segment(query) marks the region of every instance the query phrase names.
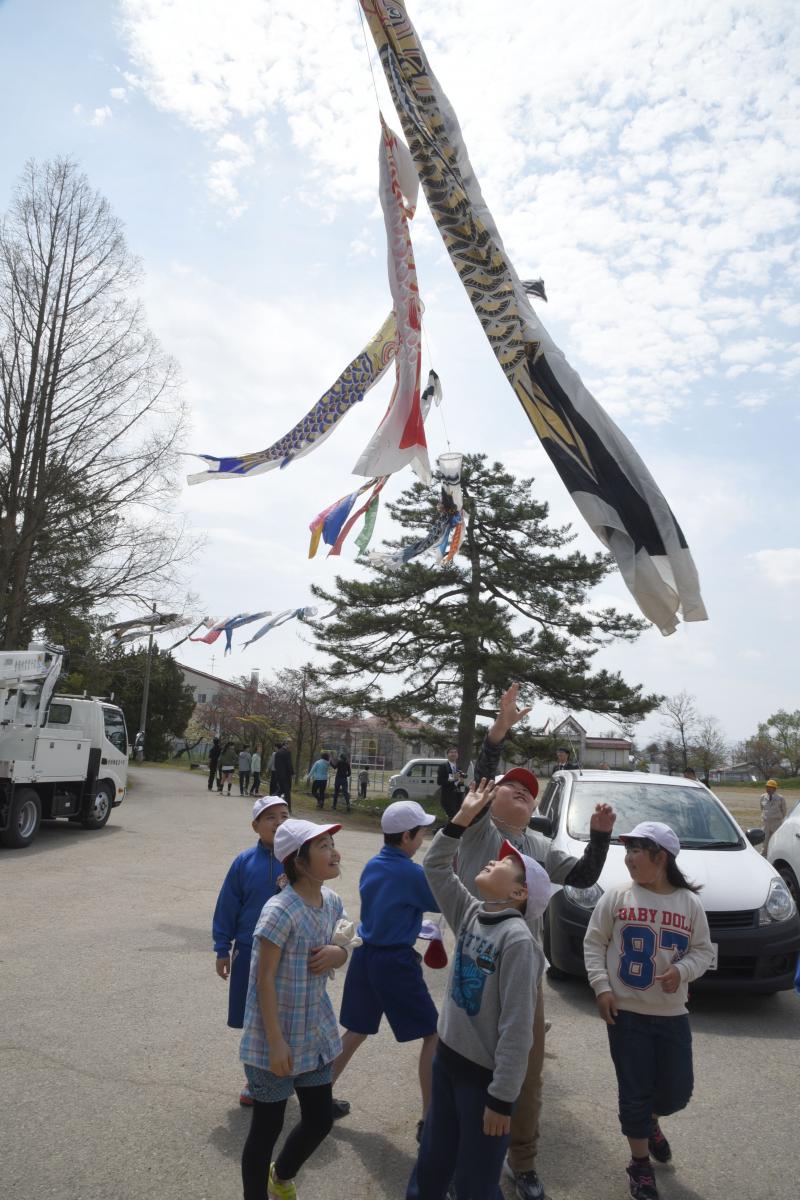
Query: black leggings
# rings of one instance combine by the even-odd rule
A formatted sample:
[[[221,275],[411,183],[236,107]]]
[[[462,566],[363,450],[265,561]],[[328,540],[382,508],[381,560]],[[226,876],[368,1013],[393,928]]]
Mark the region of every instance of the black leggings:
[[[275,1165],[276,1176],[282,1180],[294,1179],[303,1163],[309,1158],[329,1133],[332,1126],[332,1083],[319,1086],[298,1088],[296,1092],[300,1108],[301,1118],[288,1135]],[[266,1200],[268,1175],[274,1147],[282,1130],[287,1100],[268,1103],[254,1101],[250,1131],[242,1155],[243,1200]]]

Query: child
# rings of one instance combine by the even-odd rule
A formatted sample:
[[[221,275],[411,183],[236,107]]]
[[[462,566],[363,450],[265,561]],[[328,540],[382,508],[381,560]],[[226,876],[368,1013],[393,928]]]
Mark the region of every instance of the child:
[[[236,857],[226,875],[215,908],[212,927],[217,975],[229,983],[228,1026],[241,1029],[243,1024],[254,930],[266,901],[278,893],[282,869],[274,855],[274,841],[276,830],[288,817],[288,808],[280,797],[259,798],[253,805],[252,827],[258,838],[256,844]],[[240,1097],[240,1105],[251,1106],[252,1100],[245,1085]]]
[[[220,774],[218,788],[221,795],[224,788],[227,784],[227,794],[230,795],[234,772],[238,759],[238,755],[232,743],[228,742],[225,746],[219,759],[219,768]]]
[[[646,821],[619,839],[626,847],[625,863],[633,882],[610,889],[602,896],[592,915],[584,940],[584,954],[589,980],[595,992],[600,1015],[607,1024],[610,1049],[618,1080],[620,1124],[631,1148],[631,1161],[627,1169],[630,1193],[634,1200],[657,1200],[658,1194],[649,1154],[662,1164],[672,1159],[670,1145],[660,1129],[659,1117],[684,1109],[693,1091],[691,1035],[686,1006],[689,983],[710,968],[714,958],[706,915],[696,894],[699,888],[687,881],[675,862],[681,845],[672,828],[660,822]]]
[[[332,838],[341,825],[320,825],[290,818],[281,824],[275,835],[275,853],[289,880],[283,891],[268,901],[256,926],[240,1055],[254,1102],[251,1127],[242,1156],[243,1200],[296,1200],[294,1176],[331,1130],[332,1121],[331,1067],[341,1047],[334,1011],[325,989],[329,972],[346,962],[347,950],[331,943],[344,912],[341,898],[322,884],[340,875],[340,859]],[[272,1152],[282,1129],[287,1099],[296,1090],[302,1118],[289,1134],[277,1159],[272,1163]]]
[[[359,799],[363,801],[367,799],[367,791],[369,783],[369,772],[363,767],[359,772],[358,776],[359,794]]]
[[[536,989],[544,968],[544,955],[529,926],[539,920],[551,893],[546,872],[531,858],[504,841],[497,858],[486,863],[474,879],[481,900],[474,899],[453,870],[453,859],[464,831],[490,802],[492,789],[483,781],[477,790],[473,783],[449,824],[437,834],[424,861],[425,875],[457,940],[445,1000],[438,1024],[439,1042],[434,1062],[431,1106],[423,1128],[419,1157],[407,1189],[407,1200],[443,1200],[448,1191],[460,1200],[494,1200],[499,1194],[499,1180],[510,1131],[511,1112],[523,1082],[531,1048]]]
[[[323,752],[320,757],[311,767],[305,779],[312,781],[311,794],[315,797],[318,810],[324,808],[327,782],[330,765],[330,756],[329,752]]]
[[[342,1051],[333,1066],[334,1085],[351,1058],[369,1035],[376,1034],[384,1014],[398,1043],[422,1039],[419,1061],[419,1078],[422,1097],[422,1120],[418,1121],[417,1140],[429,1106],[433,1057],[436,1045],[437,1011],[423,978],[420,956],[414,948],[425,912],[440,911],[421,867],[410,861],[422,844],[425,828],[436,820],[414,801],[401,801],[388,805],[380,820],[385,842],[379,854],[368,861],[360,877],[361,918],[357,933],[364,943],[353,952],[346,975],[339,1021],[345,1029]],[[350,1111],[347,1101],[334,1100],[334,1116],[344,1116]]]

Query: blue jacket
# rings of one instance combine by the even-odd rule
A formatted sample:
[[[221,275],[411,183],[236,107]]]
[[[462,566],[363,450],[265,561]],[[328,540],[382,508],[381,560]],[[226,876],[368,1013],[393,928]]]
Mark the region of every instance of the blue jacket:
[[[214,948],[218,957],[229,955],[234,940],[239,946],[251,946],[255,927],[266,902],[280,891],[276,881],[283,872],[283,866],[259,840],[235,858],[225,878],[216,903],[212,926]]]
[[[327,780],[330,767],[330,763],[326,760],[320,758],[313,764],[306,777],[317,781],[322,780]]]
[[[382,946],[412,946],[418,937],[425,912],[439,912],[439,907],[425,877],[424,870],[396,847],[385,844],[379,854],[368,861],[360,877],[361,918],[357,931],[366,944]]]

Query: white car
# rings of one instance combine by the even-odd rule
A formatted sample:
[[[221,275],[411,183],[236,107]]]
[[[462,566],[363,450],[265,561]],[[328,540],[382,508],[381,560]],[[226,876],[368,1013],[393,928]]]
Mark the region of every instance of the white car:
[[[431,799],[435,796],[438,787],[437,778],[439,767],[447,764],[447,758],[416,758],[408,761],[399,773],[390,777],[388,791],[390,798],[394,801],[409,799],[420,801]]]
[[[588,842],[590,818],[597,803],[610,803],[618,814],[607,859],[597,884],[584,890],[565,886],[552,897],[545,919],[544,948],[554,977],[585,974],[582,945],[591,912],[604,890],[630,880],[618,835],[628,832],[641,820],[660,820],[670,825],[681,839],[680,868],[689,879],[703,886],[700,894],[718,956],[717,965],[693,986],[767,994],[792,987],[800,942],[800,919],[793,896],[778,871],[753,846],[763,841],[763,830],[743,831],[719,799],[699,782],[638,772],[576,769],[556,772],[547,785],[531,826],[552,837],[555,847],[579,859]]]
[[[780,874],[794,897],[795,903],[800,907],[800,802],[788,815],[771,839],[767,857]]]

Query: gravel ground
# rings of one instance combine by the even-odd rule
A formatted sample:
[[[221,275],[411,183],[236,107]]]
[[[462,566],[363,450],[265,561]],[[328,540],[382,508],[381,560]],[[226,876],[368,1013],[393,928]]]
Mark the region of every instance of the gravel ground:
[[[64,823],[48,824],[28,851],[0,851],[0,900],[4,913],[0,1055],[4,1104],[0,1133],[0,1194],[15,1200],[239,1200],[238,1163],[249,1117],[238,1105],[237,1034],[225,1027],[226,986],[216,977],[208,927],[217,891],[230,859],[251,840],[246,800],[207,793],[202,774],[141,768],[133,772],[134,788],[105,830],[94,834]],[[796,1196],[797,1070],[800,1000],[787,992],[773,998],[701,998],[694,1007],[696,1095],[689,1109],[666,1125],[675,1149],[676,1169],[659,1173],[663,1200],[792,1200]],[[546,984],[548,1038],[541,1172],[552,1200],[623,1200],[625,1151],[616,1120],[613,1074],[604,1032],[585,984]],[[418,1100],[414,1046],[398,1047],[384,1030],[362,1048],[336,1090],[354,1106],[303,1172],[298,1187],[302,1200],[401,1200],[414,1157]],[[356,819],[336,839],[345,859],[340,891],[351,914],[357,914],[357,880],[362,865],[379,846],[379,836]],[[441,996],[445,972],[428,972],[435,999]],[[342,980],[337,977],[331,991],[337,1004]]]

